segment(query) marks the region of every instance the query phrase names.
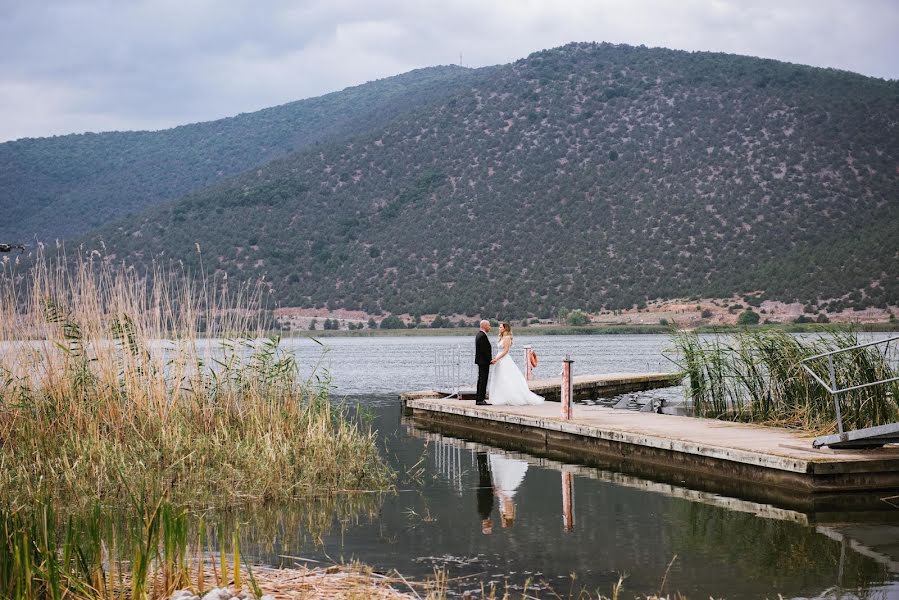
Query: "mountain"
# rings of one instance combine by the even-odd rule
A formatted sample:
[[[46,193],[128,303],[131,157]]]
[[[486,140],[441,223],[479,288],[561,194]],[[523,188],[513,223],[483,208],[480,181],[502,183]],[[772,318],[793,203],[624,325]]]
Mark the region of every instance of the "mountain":
[[[361,309],[371,312],[463,313],[514,317],[551,314],[561,306],[591,310],[631,307],[652,298],[729,297],[735,293],[779,300],[808,302],[826,308],[899,304],[899,84],[849,73],[732,55],[601,44],[571,44],[502,66],[470,72],[464,83],[417,111],[408,111],[348,138],[326,141],[101,230],[84,240],[90,248],[105,243],[107,257],[145,265],[170,258],[198,268],[200,244],[205,269],[238,279],[262,275],[281,305]]]
[[[471,70],[451,66],[422,69],[314,98],[224,119],[154,132],[143,131],[69,135],[48,138],[24,139],[0,144],[0,208],[5,216],[0,221],[0,240],[26,242],[36,238],[47,241],[71,237],[166,200],[171,200],[246,170],[326,140],[331,141],[377,127],[407,109],[419,110],[466,80]]]

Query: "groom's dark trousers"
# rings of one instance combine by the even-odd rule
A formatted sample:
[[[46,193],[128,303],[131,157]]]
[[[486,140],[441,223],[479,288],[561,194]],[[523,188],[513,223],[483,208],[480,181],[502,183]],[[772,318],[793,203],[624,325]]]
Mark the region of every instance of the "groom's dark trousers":
[[[492,349],[488,338],[484,331],[478,331],[476,338],[476,342],[475,363],[478,367],[478,374],[476,403],[480,404],[485,402],[486,393],[489,374],[490,363],[492,359]]]

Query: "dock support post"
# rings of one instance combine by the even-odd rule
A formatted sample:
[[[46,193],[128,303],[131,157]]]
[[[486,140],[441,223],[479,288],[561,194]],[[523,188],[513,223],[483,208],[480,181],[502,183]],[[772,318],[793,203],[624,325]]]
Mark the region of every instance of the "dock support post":
[[[526,380],[528,381],[532,380],[533,376],[532,372],[531,359],[532,345],[524,345],[524,357]]]
[[[573,482],[574,478],[572,473],[563,467],[561,472],[562,482],[562,508],[563,526],[566,531],[570,532],[574,530],[573,495]]]
[[[561,418],[568,421],[571,417],[571,406],[573,399],[573,382],[571,372],[571,364],[574,362],[568,354],[563,361],[563,365],[561,389]]]

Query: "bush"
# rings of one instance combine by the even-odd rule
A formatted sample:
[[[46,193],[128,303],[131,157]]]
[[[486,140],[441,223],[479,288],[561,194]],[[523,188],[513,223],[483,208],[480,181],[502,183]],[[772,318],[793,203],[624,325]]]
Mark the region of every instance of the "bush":
[[[569,312],[566,319],[568,324],[572,326],[580,326],[587,325],[590,321],[588,315],[579,309],[576,309]]]
[[[709,309],[703,309],[701,313],[701,317],[705,319],[707,319],[713,317],[713,311]]]
[[[391,314],[386,317],[381,321],[380,326],[381,329],[402,329],[406,327],[404,323],[400,318],[396,316]]]
[[[429,327],[432,328],[452,328],[453,326],[452,322],[449,319],[438,314],[431,323]]]
[[[739,325],[757,325],[760,321],[760,315],[749,308],[748,310],[746,310],[738,316],[737,323]]]

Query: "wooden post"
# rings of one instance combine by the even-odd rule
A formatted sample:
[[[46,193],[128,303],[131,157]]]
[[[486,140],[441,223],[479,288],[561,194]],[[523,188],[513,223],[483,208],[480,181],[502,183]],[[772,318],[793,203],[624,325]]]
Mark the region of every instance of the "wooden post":
[[[568,421],[571,417],[571,407],[573,399],[573,385],[571,371],[571,365],[574,361],[567,354],[563,361],[563,365],[561,389],[561,418]]]
[[[531,359],[532,345],[525,345],[524,348],[525,369],[526,379],[527,381],[531,381],[533,377],[531,363]]]
[[[573,482],[574,478],[572,473],[563,468],[561,472],[562,480],[562,506],[563,528],[568,532],[573,531],[574,527],[573,500]]]

